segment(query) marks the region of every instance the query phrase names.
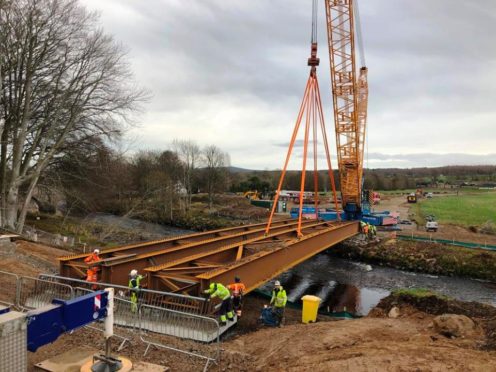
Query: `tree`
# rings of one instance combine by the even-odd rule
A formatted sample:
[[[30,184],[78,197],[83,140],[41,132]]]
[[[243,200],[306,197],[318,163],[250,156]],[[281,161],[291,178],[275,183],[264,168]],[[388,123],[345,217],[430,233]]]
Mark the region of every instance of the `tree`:
[[[202,156],[204,165],[204,176],[206,188],[208,196],[209,208],[212,208],[214,195],[218,192],[226,189],[228,174],[227,168],[230,164],[229,155],[213,144],[205,147],[202,152]]]
[[[98,27],[96,15],[79,6],[77,0],[16,0],[9,3],[2,8],[0,48],[3,59],[1,66],[2,85],[1,89],[0,114],[4,122],[0,150],[0,193],[2,217],[1,224],[12,229],[22,230],[30,200],[42,174],[53,161],[80,144],[100,138],[112,139],[120,134],[130,115],[147,96],[144,91],[133,86],[129,67],[126,63],[124,49]],[[21,186],[26,188],[24,195],[20,195]]]
[[[180,140],[174,139],[172,146],[177,155],[183,164],[183,168],[182,181],[183,185],[186,190],[186,202],[185,209],[189,210],[191,203],[193,191],[193,178],[196,172],[199,161],[200,161],[201,153],[200,147],[193,141],[189,140]]]

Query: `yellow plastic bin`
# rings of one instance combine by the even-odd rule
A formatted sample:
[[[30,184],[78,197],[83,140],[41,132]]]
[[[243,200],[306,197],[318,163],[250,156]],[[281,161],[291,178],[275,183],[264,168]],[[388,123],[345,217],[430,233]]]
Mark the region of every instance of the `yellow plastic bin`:
[[[306,295],[301,298],[303,302],[302,321],[304,323],[316,322],[317,316],[319,305],[321,301],[321,298],[311,295]]]

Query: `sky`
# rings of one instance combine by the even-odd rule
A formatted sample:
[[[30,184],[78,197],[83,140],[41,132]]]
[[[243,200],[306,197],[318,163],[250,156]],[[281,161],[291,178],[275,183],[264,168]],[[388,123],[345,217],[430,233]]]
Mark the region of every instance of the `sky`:
[[[142,149],[165,150],[175,139],[192,140],[202,146],[213,144],[229,153],[233,166],[251,169],[282,169],[309,71],[306,63],[310,50],[311,18],[311,0],[80,0],[86,8],[100,12],[102,28],[127,48],[131,68],[139,84],[151,92],[152,97],[136,121],[136,126],[126,134],[125,141],[132,152]],[[359,5],[366,64],[369,70],[369,103],[365,166],[371,168],[496,164],[496,48],[492,39],[496,31],[496,2],[492,0],[462,1],[444,0],[415,1],[406,0],[360,0]],[[336,166],[328,51],[326,42],[324,0],[319,0],[318,36],[320,64],[318,73],[331,152]],[[301,169],[302,147],[297,145],[289,168]],[[325,166],[321,155],[318,167]]]

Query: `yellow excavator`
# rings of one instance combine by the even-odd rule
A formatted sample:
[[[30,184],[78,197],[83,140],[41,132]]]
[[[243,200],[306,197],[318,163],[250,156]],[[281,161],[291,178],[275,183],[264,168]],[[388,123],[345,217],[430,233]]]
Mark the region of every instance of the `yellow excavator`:
[[[247,191],[243,194],[243,198],[244,197],[250,200],[260,200],[260,196],[259,192],[255,190],[256,191]]]

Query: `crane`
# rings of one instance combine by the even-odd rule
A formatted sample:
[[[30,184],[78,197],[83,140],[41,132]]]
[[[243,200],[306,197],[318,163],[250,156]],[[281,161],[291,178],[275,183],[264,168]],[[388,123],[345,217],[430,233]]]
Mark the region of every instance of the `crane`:
[[[337,219],[340,219],[337,196],[334,179],[325,124],[319,85],[317,75],[317,67],[320,63],[320,59],[317,56],[317,6],[318,0],[313,0],[312,5],[312,24],[310,56],[307,61],[307,64],[310,68],[309,75],[303,98],[293,132],[289,145],[284,167],[283,167],[265,233],[269,233],[272,222],[289,162],[300,127],[302,127],[302,121],[304,121],[303,158],[299,197],[298,220],[297,233],[298,237],[302,237],[302,224],[306,174],[307,170],[307,159],[310,147],[313,157],[314,210],[314,214],[317,219],[319,214],[318,185],[318,162],[317,147],[319,140],[318,135],[321,134],[327,164],[329,180],[333,196]]]
[[[338,165],[343,210],[345,211],[347,219],[360,219],[362,211],[362,194],[364,149],[366,130],[368,95],[367,66],[366,68],[361,37],[357,0],[325,0],[332,94],[333,103]],[[355,46],[355,26],[356,26],[362,66],[357,74]]]
[[[367,69],[365,65],[359,20],[354,10],[358,11],[356,0],[325,0],[327,30],[329,51],[337,153],[343,211],[347,220],[357,220],[363,217],[362,211],[369,213],[367,206],[368,202],[362,195],[364,149],[366,130],[368,95]],[[317,0],[312,1],[312,19],[311,52],[307,63],[310,68],[309,76],[282,172],[265,232],[269,232],[280,194],[287,168],[304,114],[306,114],[304,132],[300,198],[299,199],[297,235],[302,237],[301,224],[303,213],[303,200],[309,142],[313,143],[315,204],[313,209],[315,218],[319,218],[320,214],[318,207],[317,128],[319,123],[325,151],[330,181],[334,197],[335,213],[337,221],[341,219],[341,213],[339,209],[334,181],[317,74],[317,70],[320,60],[317,56]],[[355,46],[355,25],[357,25],[359,45],[361,49],[362,66],[357,74]],[[313,135],[310,140],[310,131]]]

